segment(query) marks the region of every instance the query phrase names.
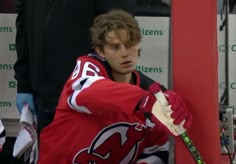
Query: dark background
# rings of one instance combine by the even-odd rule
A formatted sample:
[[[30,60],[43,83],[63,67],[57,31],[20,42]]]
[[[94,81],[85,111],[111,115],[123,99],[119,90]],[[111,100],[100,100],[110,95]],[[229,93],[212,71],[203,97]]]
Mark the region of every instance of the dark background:
[[[0,0],[0,13],[15,13],[16,12],[15,7],[15,1],[17,0]]]

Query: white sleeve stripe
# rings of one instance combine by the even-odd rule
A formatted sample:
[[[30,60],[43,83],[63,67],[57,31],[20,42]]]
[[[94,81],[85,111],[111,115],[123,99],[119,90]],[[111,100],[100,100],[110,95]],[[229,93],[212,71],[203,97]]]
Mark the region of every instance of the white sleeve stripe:
[[[77,96],[83,91],[83,89],[87,88],[92,85],[92,84],[98,80],[103,79],[105,78],[100,76],[101,77],[95,76],[97,77],[85,76],[87,77],[80,78],[80,79],[75,81],[72,86],[72,89],[75,90],[73,94],[69,97],[67,101],[71,108],[75,110],[80,112],[84,112],[90,114],[91,114],[91,113],[88,108],[79,105],[79,102],[76,101]]]
[[[84,81],[85,81],[89,78],[87,77],[82,77],[78,79],[72,84],[72,89],[75,90],[79,90],[83,87]]]
[[[78,112],[81,112],[91,114],[91,113],[86,107],[77,105],[76,103],[72,104],[71,101],[72,103],[71,98],[70,96],[68,99],[68,103],[70,107]]]

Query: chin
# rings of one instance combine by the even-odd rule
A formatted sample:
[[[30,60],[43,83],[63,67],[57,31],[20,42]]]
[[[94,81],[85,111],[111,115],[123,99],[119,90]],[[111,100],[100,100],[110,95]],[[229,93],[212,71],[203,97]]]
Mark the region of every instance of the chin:
[[[131,69],[128,69],[121,71],[123,74],[127,74],[132,72],[133,71],[135,70],[133,68],[129,68]]]

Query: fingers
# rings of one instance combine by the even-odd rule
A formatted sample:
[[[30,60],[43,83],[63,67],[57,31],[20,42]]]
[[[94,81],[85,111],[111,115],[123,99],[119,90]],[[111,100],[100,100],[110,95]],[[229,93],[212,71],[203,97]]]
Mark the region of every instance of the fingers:
[[[184,119],[189,116],[187,115],[191,113],[188,112],[188,110],[185,104],[183,103],[178,102],[178,103],[175,104],[171,106],[172,111],[173,111],[171,115],[172,118],[175,119],[182,119],[180,118]],[[183,120],[180,120],[181,123]]]
[[[178,116],[180,117],[174,118],[174,119],[173,123],[177,125],[178,124],[179,124],[183,121],[185,120],[185,125],[187,121],[191,121],[190,122],[192,121],[192,116],[189,112],[185,112],[180,115]]]
[[[171,104],[171,108],[173,112],[171,115],[172,118],[175,119],[176,122],[179,123],[183,121],[183,118],[184,120],[186,116],[187,117],[186,113],[184,112],[188,111],[188,110],[181,97],[177,95],[172,94],[170,95],[169,96],[169,100],[168,102],[170,106]]]
[[[166,91],[165,93],[168,100],[169,105],[171,105],[172,112],[171,117],[175,120],[172,122],[176,125],[180,124],[181,122],[185,120],[185,122],[183,126],[186,130],[187,129],[191,126],[192,122],[192,116],[184,102],[182,98],[174,92],[172,91]]]
[[[172,122],[176,125],[180,124],[182,121],[186,119],[185,113],[183,113],[178,117],[175,118],[171,117],[175,120]]]
[[[191,127],[193,119],[192,115],[190,114],[188,118],[185,119],[185,122],[183,126],[185,129],[189,129]]]

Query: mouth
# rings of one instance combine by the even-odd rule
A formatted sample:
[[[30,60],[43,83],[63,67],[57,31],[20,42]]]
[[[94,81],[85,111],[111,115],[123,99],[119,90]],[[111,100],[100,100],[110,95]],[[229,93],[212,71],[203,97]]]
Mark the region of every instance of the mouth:
[[[133,63],[130,61],[126,61],[120,64],[123,65],[129,65]]]
[[[122,63],[121,62],[121,67],[127,69],[125,68],[129,68],[133,66],[132,62],[130,61],[126,61]]]

